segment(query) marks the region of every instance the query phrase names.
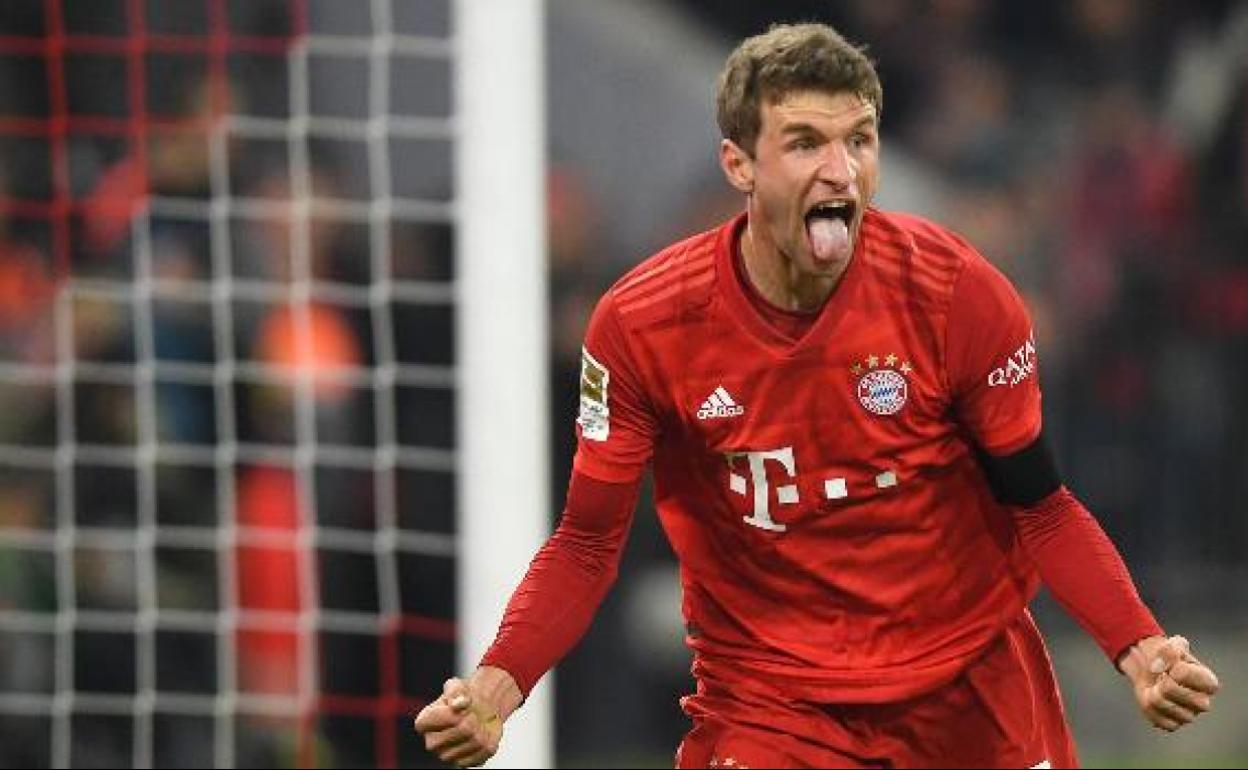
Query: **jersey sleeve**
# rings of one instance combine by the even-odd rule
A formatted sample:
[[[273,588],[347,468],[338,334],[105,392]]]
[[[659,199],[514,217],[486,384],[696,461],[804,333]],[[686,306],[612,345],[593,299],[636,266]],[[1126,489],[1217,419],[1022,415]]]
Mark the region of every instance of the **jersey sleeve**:
[[[1006,277],[984,259],[973,257],[955,284],[947,329],[946,364],[956,415],[981,449],[993,455],[1010,454],[1025,447],[1039,435],[1042,425],[1041,400],[1037,355],[1031,321],[1022,300]]]
[[[645,389],[642,369],[632,352],[627,334],[620,321],[611,295],[607,293],[598,304],[591,318],[583,349],[580,376],[580,403],[577,421],[578,447],[574,463],[575,470],[597,480],[612,483],[630,482],[640,478],[651,458],[658,429],[658,422]]]

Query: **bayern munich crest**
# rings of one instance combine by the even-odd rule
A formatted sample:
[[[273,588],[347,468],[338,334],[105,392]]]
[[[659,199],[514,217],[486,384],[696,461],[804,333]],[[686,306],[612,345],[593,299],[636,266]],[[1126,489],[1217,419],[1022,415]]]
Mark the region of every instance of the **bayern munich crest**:
[[[908,361],[900,361],[896,355],[890,354],[882,358],[875,355],[869,355],[864,363],[855,363],[850,370],[858,377],[856,391],[859,401],[868,412],[881,416],[895,415],[904,407],[908,397],[908,382],[906,377],[913,369]]]

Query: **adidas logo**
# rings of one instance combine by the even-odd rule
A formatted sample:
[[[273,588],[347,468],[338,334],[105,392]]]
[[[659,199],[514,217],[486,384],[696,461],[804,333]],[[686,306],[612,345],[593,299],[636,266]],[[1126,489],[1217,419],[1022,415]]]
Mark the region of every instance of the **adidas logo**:
[[[730,394],[721,385],[703,402],[696,414],[698,418],[702,420],[737,416],[744,413],[744,407],[737,404]]]

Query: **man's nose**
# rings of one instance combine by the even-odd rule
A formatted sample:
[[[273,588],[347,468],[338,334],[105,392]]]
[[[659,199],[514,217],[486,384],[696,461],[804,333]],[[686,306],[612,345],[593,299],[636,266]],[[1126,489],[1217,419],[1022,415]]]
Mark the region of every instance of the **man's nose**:
[[[857,170],[856,163],[845,146],[838,142],[832,142],[827,144],[819,169],[820,180],[833,185],[839,189],[846,189],[855,181]]]

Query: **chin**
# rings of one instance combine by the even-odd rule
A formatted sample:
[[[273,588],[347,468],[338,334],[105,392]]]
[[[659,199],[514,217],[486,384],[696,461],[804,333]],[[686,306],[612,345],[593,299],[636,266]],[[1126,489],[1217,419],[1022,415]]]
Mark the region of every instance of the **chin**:
[[[835,277],[840,275],[844,271],[850,260],[838,260],[833,262],[816,264],[813,273],[822,277]]]
[[[836,260],[827,262],[813,260],[813,258],[804,265],[804,271],[808,276],[822,277],[835,277],[842,273],[849,260]]]

